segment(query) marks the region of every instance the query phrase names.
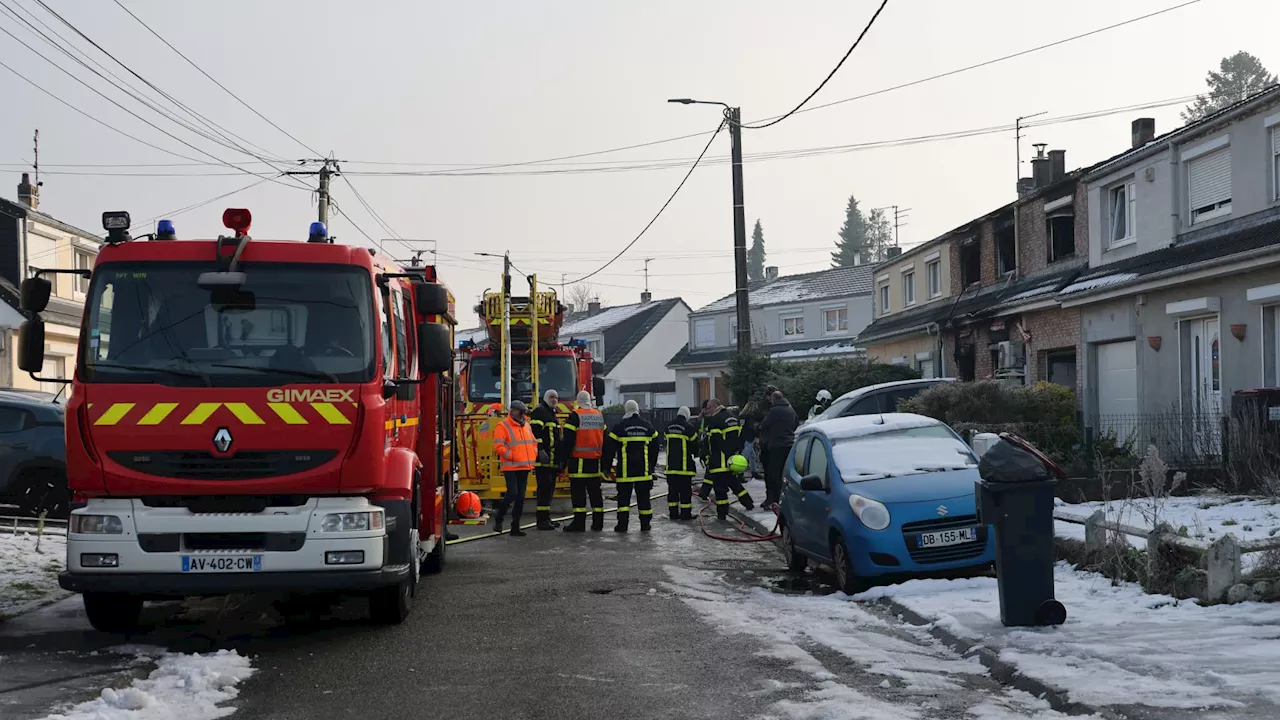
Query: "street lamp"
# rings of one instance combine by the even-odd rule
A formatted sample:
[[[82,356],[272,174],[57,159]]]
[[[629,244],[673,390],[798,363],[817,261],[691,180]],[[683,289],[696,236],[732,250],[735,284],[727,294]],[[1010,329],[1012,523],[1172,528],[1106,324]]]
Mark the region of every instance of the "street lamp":
[[[735,276],[736,312],[738,326],[736,339],[738,352],[743,355],[750,351],[751,341],[751,329],[748,299],[748,281],[743,188],[740,108],[716,101],[704,101],[687,98],[673,98],[667,102],[688,105],[697,104],[718,105],[724,107],[724,116],[729,126],[731,142],[732,181],[733,189]]]

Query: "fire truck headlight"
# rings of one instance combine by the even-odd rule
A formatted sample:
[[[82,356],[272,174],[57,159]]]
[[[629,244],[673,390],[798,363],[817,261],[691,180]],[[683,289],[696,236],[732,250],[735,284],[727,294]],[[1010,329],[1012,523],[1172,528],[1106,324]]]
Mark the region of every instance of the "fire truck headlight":
[[[378,511],[347,513],[326,514],[322,519],[320,528],[321,532],[345,532],[379,530],[384,526],[382,511]]]
[[[119,517],[108,515],[76,515],[71,515],[70,532],[77,534],[123,534],[123,523]]]

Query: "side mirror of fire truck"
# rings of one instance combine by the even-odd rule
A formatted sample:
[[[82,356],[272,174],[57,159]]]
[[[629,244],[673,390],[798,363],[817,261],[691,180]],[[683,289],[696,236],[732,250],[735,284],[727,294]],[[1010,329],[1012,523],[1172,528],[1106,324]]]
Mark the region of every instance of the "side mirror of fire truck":
[[[424,322],[419,326],[418,340],[419,366],[423,374],[437,374],[449,372],[453,369],[453,351],[449,326],[438,323]]]
[[[596,360],[592,362],[592,370],[593,376],[603,376],[605,372],[605,365],[600,361]]]
[[[32,277],[22,281],[20,288],[20,308],[27,313],[41,313],[47,308],[52,292],[52,282],[44,277]]]
[[[415,304],[419,313],[424,316],[441,315],[449,314],[449,300],[447,287],[439,283],[414,283]]]
[[[606,388],[604,378],[599,376],[593,376],[592,383],[592,389],[594,397],[595,397],[597,406],[601,406],[606,392]]]
[[[45,352],[45,328],[43,320],[37,315],[33,316],[21,324],[18,336],[18,366],[22,371],[34,374],[40,372],[43,368]]]

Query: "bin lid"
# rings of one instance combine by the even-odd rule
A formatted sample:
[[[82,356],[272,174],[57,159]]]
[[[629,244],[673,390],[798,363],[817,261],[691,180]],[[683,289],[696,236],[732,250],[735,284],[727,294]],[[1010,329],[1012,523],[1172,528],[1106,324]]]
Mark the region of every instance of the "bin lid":
[[[1051,462],[1028,443],[1008,434],[1002,434],[1000,442],[982,455],[979,465],[979,474],[984,482],[997,483],[1041,482],[1053,479],[1054,475],[1050,469]]]

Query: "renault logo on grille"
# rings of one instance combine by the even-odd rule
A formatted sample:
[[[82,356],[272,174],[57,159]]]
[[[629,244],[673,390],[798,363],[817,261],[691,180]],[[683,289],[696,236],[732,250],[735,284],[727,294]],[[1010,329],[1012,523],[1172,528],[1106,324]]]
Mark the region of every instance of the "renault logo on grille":
[[[948,508],[944,505],[940,505],[937,509],[937,514],[940,516],[946,516],[949,512]]]
[[[228,451],[232,444],[232,436],[228,428],[223,427],[217,430],[213,438],[213,444],[215,449],[219,452],[224,453]]]

